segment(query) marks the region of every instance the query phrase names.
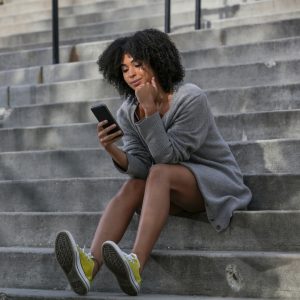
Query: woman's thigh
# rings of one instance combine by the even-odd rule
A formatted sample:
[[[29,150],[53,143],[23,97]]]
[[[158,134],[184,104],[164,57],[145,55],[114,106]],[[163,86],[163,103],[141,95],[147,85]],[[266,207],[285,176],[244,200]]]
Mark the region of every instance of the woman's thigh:
[[[150,172],[155,176],[154,172],[157,176],[162,177],[162,181],[167,180],[169,184],[170,188],[170,196],[171,206],[170,213],[175,214],[181,210],[179,209],[189,212],[200,212],[205,210],[204,200],[200,191],[195,177],[193,173],[187,167],[178,164],[174,165],[168,164],[158,164],[153,166]]]

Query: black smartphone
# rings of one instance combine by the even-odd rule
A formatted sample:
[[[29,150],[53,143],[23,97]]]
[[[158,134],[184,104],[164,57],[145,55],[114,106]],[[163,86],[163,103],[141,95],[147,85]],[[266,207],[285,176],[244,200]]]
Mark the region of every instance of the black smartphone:
[[[110,134],[120,131],[122,132],[121,135],[123,135],[123,131],[122,130],[111,113],[108,108],[105,104],[99,104],[91,107],[91,110],[99,122],[106,120],[109,122],[102,127],[106,128],[113,124],[116,124],[116,127],[112,129],[109,133]]]

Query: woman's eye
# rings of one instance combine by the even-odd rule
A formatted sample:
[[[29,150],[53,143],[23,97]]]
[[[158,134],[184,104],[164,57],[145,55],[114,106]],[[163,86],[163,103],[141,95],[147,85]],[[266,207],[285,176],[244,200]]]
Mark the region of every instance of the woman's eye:
[[[122,73],[126,73],[128,70],[129,69],[122,69]]]

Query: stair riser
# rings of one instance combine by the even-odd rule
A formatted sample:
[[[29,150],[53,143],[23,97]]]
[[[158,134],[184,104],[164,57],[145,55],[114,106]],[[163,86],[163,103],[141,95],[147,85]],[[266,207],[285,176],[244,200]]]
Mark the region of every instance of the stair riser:
[[[122,176],[112,165],[111,158],[99,148],[99,149],[68,151],[31,152],[4,153],[0,155],[0,166],[3,171],[0,175],[0,180],[37,179],[64,178],[77,177]],[[243,173],[249,174],[270,173],[288,173],[299,174],[299,161],[298,156],[300,144],[298,139],[297,140],[282,141],[248,144],[237,144],[231,145],[231,149]]]
[[[8,87],[0,87],[0,108],[7,107],[9,103],[8,102],[9,97],[8,92]]]
[[[300,20],[295,19],[263,24],[257,24],[233,27],[221,29],[216,29],[200,31],[180,33],[171,35],[172,39],[180,50],[193,50],[202,49],[221,46],[234,45],[253,43],[264,41],[298,36],[297,27]]]
[[[64,212],[93,211],[95,210],[99,211],[103,210],[108,202],[118,191],[122,185],[127,179],[116,178],[108,179],[95,178],[91,179],[48,180],[42,181],[0,182],[0,200],[2,212],[30,211],[41,212],[53,212],[57,211]],[[252,200],[249,205],[249,210],[300,210],[300,192],[299,188],[300,184],[300,175],[271,175],[256,175],[244,177],[245,182],[249,187],[253,196]]]
[[[73,20],[72,15],[77,13],[76,20],[85,20],[86,16],[90,18],[89,14],[93,14],[95,11],[100,12],[104,9],[113,8],[117,8],[116,5],[117,3],[119,7],[124,3],[124,7],[121,11],[123,14],[126,10],[126,6],[130,5],[130,1],[125,1],[119,2],[109,1],[97,3],[89,3],[86,1],[84,1],[84,5],[79,6],[75,5],[73,0],[72,6],[64,7],[61,3],[59,12],[60,16],[60,27],[65,23],[69,24],[69,19]],[[28,12],[24,15],[16,15],[4,16],[0,18],[0,25],[7,26],[20,23],[27,23],[29,19],[32,22],[39,22],[43,23],[52,18],[50,9],[46,10],[44,6],[43,9],[39,11],[35,12]],[[222,0],[214,1],[211,0],[207,3],[203,3],[203,7],[212,8],[218,6],[222,6],[223,4]],[[134,1],[131,1],[131,5],[140,5],[149,4],[145,1],[138,0]],[[109,19],[111,18],[110,12],[108,11],[104,14],[98,13],[101,17]],[[234,0],[228,2],[228,5],[240,4],[240,0]],[[181,4],[182,1],[178,2],[174,1],[173,8]],[[11,13],[15,13],[17,8],[10,6]],[[115,17],[117,15],[116,10],[113,12]],[[29,6],[26,2],[26,4],[27,10]],[[38,1],[37,1],[40,6],[42,4]],[[76,4],[80,4],[78,0]],[[9,1],[5,0],[6,4]],[[189,3],[184,3],[186,6]],[[155,1],[159,3],[161,1]],[[108,14],[109,18],[106,18]],[[19,6],[19,2],[17,5]]]
[[[151,5],[144,1],[131,2],[131,7],[127,7],[118,9],[113,1],[109,2],[95,3],[87,3],[78,7],[73,7],[81,14],[74,17],[70,14],[70,7],[65,7],[66,3],[60,4],[60,28],[75,26],[79,24],[93,23],[107,21],[111,21],[112,18],[116,20],[129,18],[133,18],[137,15],[142,15],[146,9],[148,14],[161,14],[164,8],[162,1],[157,1],[157,5]],[[214,16],[220,18],[240,17],[253,16],[253,10],[262,12],[275,13],[286,11],[287,12],[291,11],[290,3],[294,4],[292,5],[293,10],[297,4],[291,0],[286,0],[284,7],[278,0],[262,3],[251,1],[244,3],[238,0],[227,2],[225,7],[223,1],[210,1],[202,4],[202,14],[206,19],[210,19]],[[10,17],[15,19],[15,24],[22,23],[22,30],[30,32],[36,31],[47,30],[51,30],[51,16],[50,7],[37,1],[26,6],[27,12],[24,16],[12,15]],[[172,13],[174,14],[187,10],[193,10],[195,5],[188,1],[173,1],[172,6]],[[21,29],[13,31],[12,25],[14,24],[5,14],[0,23],[3,29],[0,32],[4,34],[11,33],[19,33]],[[15,14],[15,7],[6,7],[6,14],[10,8],[12,14]],[[111,9],[102,14],[101,11],[110,7]],[[37,12],[31,11],[30,6],[34,10],[38,10]],[[101,13],[93,13],[98,10]],[[29,19],[32,23],[28,24]],[[83,4],[82,2],[75,5]],[[240,6],[241,3],[245,5]]]
[[[247,146],[242,147],[239,144],[231,145],[231,149],[243,173],[251,174],[264,173],[290,173],[298,174],[300,167],[299,154],[300,140],[292,140],[287,142],[283,141],[273,142],[259,143],[255,143],[247,144]]]
[[[300,67],[296,61],[289,63],[283,63],[271,68],[264,65],[256,65],[199,70],[187,71],[184,82],[192,82],[198,85],[203,89],[214,89],[237,87],[235,88],[244,87],[258,86],[264,90],[264,85],[273,85],[277,84],[279,89],[280,86],[299,82],[298,70],[297,67]],[[36,104],[60,102],[91,100],[95,99],[117,96],[117,92],[113,87],[109,85],[99,76],[99,79],[94,79],[56,83],[44,85],[38,85],[12,86],[9,90],[9,100],[10,106],[19,106],[31,104]],[[279,95],[274,99],[278,99]]]
[[[37,104],[59,102],[66,102],[73,101],[71,102],[81,101],[85,99],[89,101],[103,97],[112,97],[118,95],[117,91],[111,86],[110,86],[100,79],[95,80],[77,81],[48,85],[30,86],[26,86],[10,87],[10,100],[9,102],[11,106],[19,106],[31,104]]]
[[[0,53],[0,71],[29,67],[43,65],[52,65],[52,48],[46,48],[44,49],[39,49],[33,50],[35,49],[14,52]],[[71,61],[71,57],[72,47],[70,46],[60,46],[60,62],[67,62]],[[101,46],[98,47],[101,49]]]
[[[99,146],[99,142],[96,133],[96,123],[91,124],[77,125],[61,127],[16,129],[0,130],[0,138],[1,142],[0,147],[0,152],[17,151],[42,150],[68,148],[90,148]],[[278,113],[268,113],[259,115],[255,114],[245,115],[224,116],[216,117],[216,123],[222,135],[226,141],[240,141],[285,138],[300,138],[300,111],[294,111]],[[94,121],[94,116],[89,115],[90,119],[85,121]]]
[[[93,12],[91,12],[74,16],[70,15],[66,15],[60,18],[59,23],[61,29],[71,27],[75,28],[81,26],[98,23],[100,27],[102,22],[111,22],[112,20],[119,21],[125,19],[133,19],[137,16],[144,15],[146,10],[148,16],[157,15],[162,15],[164,9],[164,5],[163,1],[156,1],[160,3],[155,4],[148,2],[147,4],[145,1],[139,5],[138,1],[136,5],[133,1],[130,7],[110,9],[103,12],[103,7],[100,7],[98,3],[87,4],[87,6],[95,5],[99,6]],[[5,23],[3,25],[0,29],[0,36],[6,36],[15,34],[44,31],[50,31],[52,26],[51,21],[51,15],[42,19],[39,17],[38,13],[30,13],[30,15],[28,14],[21,20],[18,22],[24,22],[21,29],[13,26],[13,24]],[[194,12],[194,4],[187,0],[184,1],[175,1],[172,4],[172,15],[187,11]],[[212,18],[219,18],[220,14],[226,9],[222,7],[215,7],[214,10],[203,9],[203,15]],[[226,12],[228,12],[228,17],[234,13],[234,7],[227,6]],[[34,20],[30,23],[27,22],[30,16]],[[63,16],[67,11],[62,9]],[[247,9],[244,9],[244,14],[247,14]],[[108,3],[103,3],[107,6]],[[35,18],[39,20],[34,21]],[[97,13],[94,12],[98,9]],[[175,19],[175,25],[176,23],[176,17]]]
[[[300,238],[298,233],[300,228],[300,223],[299,212],[282,213],[254,212],[237,212],[233,218],[230,227],[224,233],[217,233],[209,223],[205,214],[203,214],[195,220],[186,218],[170,217],[156,245],[156,249],[172,249],[181,250],[188,249],[218,251],[291,251],[296,252],[300,250]],[[26,214],[12,213],[6,214],[2,213],[0,216],[0,222],[1,228],[7,228],[2,234],[1,247],[53,247],[56,234],[62,230],[68,230],[76,235],[76,242],[80,245],[89,247],[100,217],[100,213],[69,214]],[[128,248],[132,247],[135,239],[139,219],[136,215],[131,223],[122,242],[122,247]],[[285,232],[289,232],[288,236]]]
[[[290,12],[292,8],[288,6],[293,0],[287,0],[284,6],[277,0],[259,3],[250,3],[250,6],[246,3],[231,6],[227,3],[227,7],[223,7],[223,3],[219,3],[219,6],[214,6],[213,9],[204,4],[202,7],[202,15],[206,20],[210,20],[229,18],[253,17],[253,11],[260,12],[260,14],[269,13],[277,13]],[[147,5],[142,6],[134,6],[126,8],[107,11],[106,13],[90,13],[74,17],[70,16],[66,16],[60,19],[60,28],[74,27],[86,24],[108,22],[112,20],[131,19],[135,18],[138,15],[143,15],[146,9],[148,15],[161,15],[164,8],[164,3],[159,3],[155,5]],[[50,16],[44,20],[41,20],[30,23],[26,23],[29,17],[28,13],[24,18],[22,26],[22,29],[4,23],[0,31],[0,36],[6,36],[10,35],[30,32],[47,31],[51,30],[51,23]],[[172,15],[186,11],[194,12],[194,5],[189,1],[175,1],[172,6]],[[30,13],[30,17],[35,18],[39,17],[37,12],[34,14]],[[177,16],[174,18],[171,26],[176,26]],[[64,15],[68,12],[62,8],[62,14]],[[98,7],[99,11],[103,10],[103,7]],[[293,9],[296,9],[294,1],[293,3]],[[87,5],[91,5],[88,2]],[[92,5],[96,5],[93,2]]]
[[[76,123],[95,122],[95,118],[90,110],[91,106],[100,103],[105,103],[112,112],[115,115],[122,102],[121,98],[109,98],[111,99],[93,102],[92,101],[69,103],[58,103],[50,105],[29,106],[23,107],[19,107],[14,109],[10,112],[10,116],[6,118],[4,123],[0,125],[0,127],[17,127],[17,128],[21,127],[45,125],[50,125],[65,124]]]
[[[142,293],[166,293],[196,295],[203,295],[204,291],[206,295],[218,296],[251,297],[290,297],[299,295],[300,290],[297,284],[299,280],[300,259],[298,255],[290,255],[269,257],[261,256],[253,256],[249,253],[240,256],[231,254],[217,255],[213,254],[193,255],[162,255],[154,253],[144,271]],[[25,254],[13,253],[1,254],[0,259],[1,265],[9,272],[2,273],[0,277],[3,287],[10,287],[60,289],[66,288],[67,284],[63,273],[55,261],[54,255],[47,254],[29,253]],[[93,290],[121,292],[115,280],[105,267],[93,283]],[[20,274],[19,269],[20,263],[26,271]],[[263,288],[259,288],[262,282],[264,282]],[[194,280],[190,281],[192,273]],[[234,288],[230,287],[230,283]]]
[[[245,86],[280,83],[297,81],[299,78],[297,71],[299,68],[300,62],[296,60],[288,62],[275,62],[276,57],[269,56],[265,63],[258,63],[251,65],[242,65],[226,67],[213,68],[217,65],[215,63],[205,64],[212,69],[202,69],[191,71],[187,70],[186,75],[186,80],[196,82],[201,86],[207,88],[238,86]],[[86,79],[98,79],[103,77],[99,72],[95,57],[95,61],[83,63],[64,65],[56,65],[41,67],[35,67],[0,73],[1,86],[48,83]],[[189,63],[188,67],[197,68],[202,68],[201,61],[206,61],[205,57],[198,55],[193,64]],[[245,64],[246,62],[240,59],[239,64]],[[299,54],[300,47],[296,50]],[[200,65],[196,62],[200,61]]]
[[[277,139],[276,138],[300,138],[300,110],[298,111],[291,111],[281,112],[243,115],[225,116],[216,117],[216,123],[222,135],[227,141],[250,140]]]
[[[296,84],[289,85],[272,85],[264,87],[260,87],[228,89],[223,89],[215,91],[213,90],[208,90],[207,94],[212,111],[216,114],[228,114],[246,112],[265,111],[274,110],[295,109],[300,108],[300,85]]]
[[[253,43],[267,40],[291,37],[299,35],[297,29],[299,20],[288,20],[265,24],[256,24],[248,26],[219,29],[213,31],[209,30],[176,34],[172,34],[172,38],[175,42],[180,50],[186,50],[201,49],[221,46],[224,45],[236,45],[246,43]],[[68,34],[68,40],[61,40],[61,45],[83,43],[97,40],[97,41],[113,39],[121,35],[119,29],[117,33],[109,34],[101,34],[91,37],[87,36],[80,38],[76,35],[75,39],[70,39],[70,35]],[[29,41],[28,38],[32,39],[37,37],[23,35],[20,40],[16,41],[19,43],[23,43],[22,46],[18,46],[14,45],[10,46],[3,46],[2,51],[7,51],[13,46],[15,50],[26,49],[30,49],[48,47],[52,46],[50,42],[45,42]],[[183,22],[189,22],[191,17],[186,15],[187,19]],[[14,40],[7,40],[6,43],[12,43]],[[151,26],[157,27],[157,19],[155,24]],[[145,24],[146,28],[148,28],[150,24]],[[26,43],[25,44],[21,41],[25,39]],[[46,34],[41,38],[45,39]],[[257,32],[261,32],[258,36]],[[156,20],[152,19],[153,23]],[[138,27],[141,29],[144,27]],[[135,31],[137,27],[133,30]],[[50,34],[48,38],[50,39]]]
[[[207,91],[209,103],[214,114],[230,114],[247,112],[275,110],[283,110],[300,109],[300,85],[290,85],[290,86],[241,89],[211,91]],[[96,103],[92,102],[59,103],[43,106],[42,105],[36,106],[18,107],[10,112],[4,123],[0,123],[0,127],[20,127],[63,124],[91,122],[95,120],[90,111],[90,107]],[[121,98],[110,98],[112,99],[99,101],[105,103],[114,114],[122,103]],[[7,97],[7,88],[0,88],[0,93]]]
[[[196,51],[190,51],[182,53],[183,63],[188,68],[200,67],[204,68],[221,65],[225,65],[247,63],[254,63],[258,61],[264,61],[268,63],[278,60],[295,59],[299,58],[300,42],[300,38],[292,38],[290,39],[250,44],[230,47],[226,48],[204,49]],[[63,71],[66,67],[71,70],[76,67],[69,65],[51,65],[52,61],[52,49],[38,49],[29,51],[21,51],[10,53],[1,54],[0,66],[0,70],[5,70],[40,65],[50,65],[43,68],[43,78],[45,82],[65,80],[65,74]],[[96,42],[92,44],[80,44],[76,45],[72,48],[68,46],[61,47],[60,52],[60,62],[65,63],[70,60],[71,52],[71,48],[77,54],[77,58],[81,61],[96,61],[99,55],[104,49],[110,41]],[[85,67],[81,67],[87,72],[91,72],[94,77],[97,69],[89,70]],[[82,78],[81,73],[75,72],[72,78]],[[18,82],[14,81],[16,85],[20,80]]]
[[[199,69],[188,71],[186,73],[185,81],[194,83],[205,89],[240,87],[259,86],[271,84],[286,84],[296,82],[298,82],[299,78],[300,61],[294,61],[290,62],[284,62],[278,63],[274,66],[269,66],[265,64],[243,65],[239,66],[223,67],[203,70]]]
[[[74,14],[76,15],[92,13],[96,11],[101,11],[105,9],[111,9],[129,6],[138,5],[143,5],[147,4],[147,0],[124,0],[120,3],[119,1],[99,1],[96,4],[94,0],[83,1],[79,0],[73,1],[75,0],[67,1],[65,0],[60,3],[60,7],[59,11],[60,17],[70,16]],[[18,17],[22,22],[26,21],[31,20],[32,14],[35,15],[43,12],[48,10],[48,18],[51,18],[51,3],[47,2],[31,1],[25,4],[21,2],[17,4],[10,5],[6,5],[1,11],[4,17],[9,14],[13,17]],[[15,13],[17,9],[22,10],[25,14],[25,16],[20,15]],[[155,0],[151,2],[161,2],[161,0]]]
[[[107,33],[116,33],[125,32],[136,31],[137,28],[144,29],[154,27],[158,28],[164,26],[164,15],[150,17],[146,16],[144,18],[136,19],[138,18],[117,21],[113,22],[113,21],[71,28],[65,28],[60,30],[60,40],[70,40],[74,39],[83,38],[87,36],[99,35]],[[40,31],[32,33],[18,34],[6,37],[0,37],[0,42],[3,48],[26,44],[35,44],[49,42],[52,40],[52,32],[48,30],[42,32]],[[188,12],[186,13],[180,13],[176,18],[176,23],[179,25],[185,24],[190,18],[194,16],[194,12]]]

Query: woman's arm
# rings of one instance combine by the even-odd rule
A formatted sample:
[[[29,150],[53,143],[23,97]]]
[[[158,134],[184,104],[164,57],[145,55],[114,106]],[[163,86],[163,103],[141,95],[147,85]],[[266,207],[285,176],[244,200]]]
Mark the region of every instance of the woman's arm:
[[[204,141],[207,135],[208,129],[210,125],[211,115],[208,105],[206,96],[203,92],[199,92],[195,95],[188,95],[187,99],[182,99],[180,106],[174,117],[173,125],[166,131],[159,113],[155,113],[149,117],[144,119],[137,124],[140,133],[147,145],[151,154],[154,159],[155,163],[177,163],[181,161],[187,161],[192,153],[198,149]]]

